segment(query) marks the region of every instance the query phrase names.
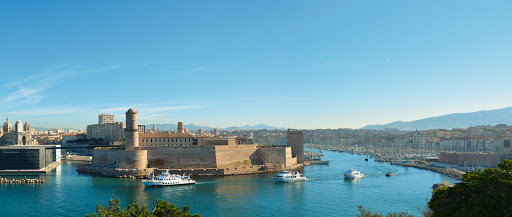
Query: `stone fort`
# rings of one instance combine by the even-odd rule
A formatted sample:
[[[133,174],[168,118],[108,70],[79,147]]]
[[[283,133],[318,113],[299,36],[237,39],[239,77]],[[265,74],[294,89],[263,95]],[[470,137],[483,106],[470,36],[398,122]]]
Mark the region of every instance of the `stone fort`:
[[[303,132],[288,132],[290,137],[288,147],[283,146],[275,147],[259,145],[255,143],[228,138],[195,137],[190,134],[186,134],[183,130],[170,134],[159,133],[139,134],[137,112],[133,109],[129,109],[126,113],[125,142],[122,148],[97,148],[92,151],[92,164],[78,169],[81,171],[94,172],[110,176],[132,175],[136,176],[152,172],[156,169],[168,169],[172,172],[185,172],[200,175],[220,175],[243,174],[290,169],[302,166],[303,160]],[[182,123],[178,128],[183,128]]]

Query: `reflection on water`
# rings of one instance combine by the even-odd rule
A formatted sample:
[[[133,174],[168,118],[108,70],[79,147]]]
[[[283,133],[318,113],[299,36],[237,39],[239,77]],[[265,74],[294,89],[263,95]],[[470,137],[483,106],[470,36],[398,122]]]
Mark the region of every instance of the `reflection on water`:
[[[407,211],[418,216],[417,207],[424,207],[426,198],[431,197],[431,186],[446,179],[443,175],[413,168],[407,168],[372,161],[364,161],[365,156],[325,151],[325,158],[331,160],[330,165],[310,165],[298,171],[308,177],[307,181],[276,183],[271,179],[276,173],[220,177],[196,177],[197,184],[193,185],[145,188],[141,180],[110,178],[84,173],[76,173],[76,167],[81,162],[65,162],[49,174],[39,175],[48,182],[37,185],[22,185],[0,184],[0,201],[2,205],[0,215],[13,216],[30,216],[37,212],[39,216],[82,216],[87,213],[94,213],[97,201],[106,206],[113,193],[120,198],[123,205],[134,202],[143,203],[150,207],[154,205],[156,199],[163,199],[182,207],[189,204],[192,213],[200,213],[204,216],[230,216],[235,215],[256,216],[354,216],[357,212],[357,205],[363,205],[370,209],[384,213],[395,211]],[[369,176],[361,179],[344,179],[343,172],[350,168],[354,168]],[[390,171],[397,174],[388,178],[384,174]]]

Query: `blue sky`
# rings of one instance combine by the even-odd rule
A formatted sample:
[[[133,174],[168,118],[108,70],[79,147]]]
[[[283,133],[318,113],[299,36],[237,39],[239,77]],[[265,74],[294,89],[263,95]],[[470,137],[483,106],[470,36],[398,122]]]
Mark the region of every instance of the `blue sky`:
[[[338,1],[330,1],[111,1],[0,1],[0,118],[19,119],[40,127],[72,127],[84,129],[87,124],[96,123],[99,113],[116,114],[117,120],[124,121],[124,113],[130,106],[138,110],[140,123],[174,123],[180,121],[204,126],[223,127],[262,123],[279,127],[306,128],[358,128],[370,124],[381,124],[399,120],[406,121],[452,113],[495,109],[511,106],[512,80],[512,28],[511,1]]]

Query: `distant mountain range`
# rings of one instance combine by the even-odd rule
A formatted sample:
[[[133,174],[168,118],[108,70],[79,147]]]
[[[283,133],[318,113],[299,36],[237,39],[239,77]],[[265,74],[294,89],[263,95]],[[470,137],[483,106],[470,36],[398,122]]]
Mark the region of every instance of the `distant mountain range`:
[[[408,122],[398,121],[387,124],[379,125],[369,125],[362,128],[363,129],[395,129],[412,131],[415,130],[440,129],[465,128],[473,126],[484,125],[492,125],[503,124],[512,125],[512,107],[508,107],[502,109],[482,111],[467,113],[461,113],[449,114],[441,116],[422,119]]]
[[[217,128],[220,130],[226,130],[230,131],[235,130],[256,130],[265,129],[272,130],[274,129],[285,130],[288,128],[279,127],[275,127],[267,125],[261,124],[257,124],[259,125],[247,125],[239,127],[237,127]],[[177,129],[177,124],[156,124],[156,128],[161,131],[176,131]],[[207,131],[211,130],[211,128],[215,128],[216,127],[211,127],[199,126],[192,124],[188,124],[190,125],[185,125],[184,127],[192,131],[196,131],[200,129],[201,128]],[[153,124],[148,124],[150,125],[146,125],[146,130],[151,130],[153,126]]]

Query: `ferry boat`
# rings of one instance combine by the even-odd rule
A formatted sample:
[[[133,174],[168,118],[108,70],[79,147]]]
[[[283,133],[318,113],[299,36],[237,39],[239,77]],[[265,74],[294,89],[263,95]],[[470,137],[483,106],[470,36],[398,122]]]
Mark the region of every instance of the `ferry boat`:
[[[306,177],[298,172],[293,173],[289,171],[284,171],[278,174],[274,177],[272,178],[277,182],[286,182],[297,181],[301,181],[306,180]]]
[[[347,179],[363,178],[364,176],[364,174],[359,171],[358,171],[354,169],[351,169],[349,170],[344,173],[344,177]]]
[[[185,185],[194,184],[197,182],[194,180],[190,179],[190,175],[186,176],[187,175],[182,175],[170,174],[167,170],[161,173],[158,177],[151,176],[149,179],[143,179],[142,182],[144,183],[145,187],[162,186],[166,186]]]

